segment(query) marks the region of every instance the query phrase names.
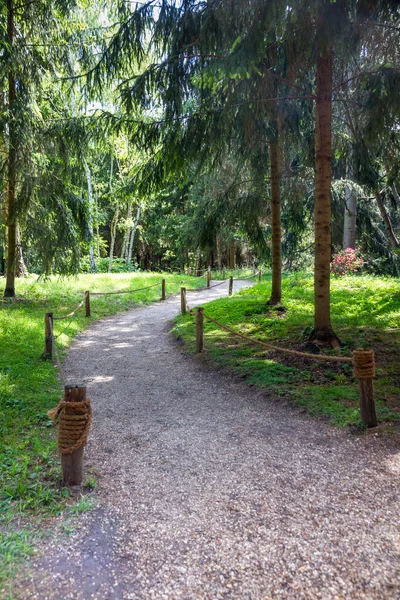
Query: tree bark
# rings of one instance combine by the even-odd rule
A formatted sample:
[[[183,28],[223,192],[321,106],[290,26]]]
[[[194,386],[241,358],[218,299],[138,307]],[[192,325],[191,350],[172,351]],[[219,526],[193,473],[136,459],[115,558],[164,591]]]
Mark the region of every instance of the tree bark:
[[[16,95],[16,78],[14,73],[11,69],[8,73],[8,105],[10,118],[8,123],[9,131],[8,165],[7,176],[8,183],[7,204],[7,260],[6,285],[4,297],[15,297],[15,279],[16,257],[16,169],[17,155],[16,150],[17,140],[16,129],[14,121],[14,114]],[[7,29],[9,45],[11,49],[13,48],[15,25],[14,24],[14,13],[13,0],[7,0]]]
[[[221,237],[218,233],[216,236],[216,245],[217,261],[218,269],[221,273],[222,269],[222,262],[221,243]]]
[[[89,232],[91,239],[89,250],[90,265],[90,269],[92,273],[96,272],[96,267],[94,255],[93,230],[93,188],[92,183],[91,172],[88,164],[84,156],[83,159],[83,163],[86,175],[87,181],[88,196],[89,212],[89,219],[88,226]]]
[[[235,269],[235,257],[236,259],[235,252],[235,242],[233,238],[230,243],[229,252],[229,268],[231,269]]]
[[[267,304],[272,306],[280,304],[282,296],[282,275],[281,242],[281,215],[280,186],[279,151],[279,147],[278,140],[270,143],[270,160],[271,182],[271,200],[272,222],[272,283],[271,296]]]
[[[114,248],[116,236],[117,227],[119,214],[119,205],[117,204],[113,219],[111,225],[111,238],[110,242],[109,259],[109,263],[108,272],[112,272],[112,267]]]
[[[130,235],[130,237],[128,247],[128,251],[126,263],[130,265],[132,258],[132,254],[135,235],[138,224],[140,219],[141,211],[141,206],[139,203],[137,210],[136,218],[131,230]]]
[[[340,343],[332,328],[330,314],[330,272],[331,250],[331,189],[332,167],[332,82],[333,60],[333,48],[329,45],[317,44],[317,73],[315,151],[315,259],[314,282],[314,329],[310,337],[313,340],[328,342],[335,346]]]
[[[21,243],[20,230],[19,226],[17,221],[16,228],[16,268],[15,272],[17,277],[21,277],[26,275],[27,271],[24,261]]]
[[[382,219],[384,223],[387,234],[392,248],[395,249],[400,249],[400,243],[396,236],[389,216],[383,201],[382,194],[377,190],[375,190],[375,195],[378,206]]]
[[[356,241],[356,224],[357,202],[357,195],[354,189],[353,189],[346,185],[345,194],[344,226],[343,241],[343,250],[350,248],[355,249]],[[352,164],[348,164],[346,170],[346,178],[352,180],[354,175],[353,171]],[[350,161],[352,161],[352,157],[350,156]]]

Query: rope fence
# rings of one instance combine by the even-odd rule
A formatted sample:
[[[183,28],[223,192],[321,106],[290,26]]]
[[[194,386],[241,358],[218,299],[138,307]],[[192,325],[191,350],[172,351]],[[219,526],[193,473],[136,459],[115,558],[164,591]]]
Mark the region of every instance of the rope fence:
[[[263,347],[270,350],[294,356],[311,360],[331,362],[345,364],[352,364],[354,377],[358,380],[360,400],[360,412],[362,423],[368,427],[377,427],[377,420],[373,389],[373,379],[375,376],[375,362],[374,351],[370,349],[358,349],[353,351],[352,356],[345,357],[322,355],[318,355],[285,348],[271,344],[252,338],[233,329],[221,323],[204,313],[203,308],[196,308],[196,353],[201,353],[203,350],[203,325],[205,319],[214,324],[221,329],[253,345]]]

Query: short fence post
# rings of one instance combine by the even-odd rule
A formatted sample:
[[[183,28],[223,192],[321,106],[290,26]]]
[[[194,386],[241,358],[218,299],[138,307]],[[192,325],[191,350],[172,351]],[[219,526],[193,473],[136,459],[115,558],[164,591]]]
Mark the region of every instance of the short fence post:
[[[86,317],[90,317],[91,316],[90,299],[90,291],[86,291],[85,294],[85,303]]]
[[[186,314],[186,289],[185,287],[181,287],[181,313],[182,315]]]
[[[45,314],[45,349],[43,357],[46,359],[52,360],[52,355],[53,325],[53,313],[51,312]]]
[[[203,308],[199,307],[196,310],[196,353],[201,353],[203,350]]]
[[[165,279],[162,279],[162,293],[161,300],[165,300],[166,298],[166,292],[165,283]]]
[[[83,454],[84,449],[83,445],[71,453],[61,453],[62,473],[62,481],[64,485],[75,486],[81,485],[83,478]],[[86,401],[86,387],[82,386],[65,386],[64,391],[64,400],[65,404],[64,413],[67,416],[71,416],[76,414],[76,412],[73,408],[73,403]]]
[[[210,288],[211,284],[211,273],[210,268],[207,272],[207,288]]]
[[[233,292],[233,276],[230,276],[229,281],[229,296],[231,296]]]
[[[377,419],[374,399],[373,378],[375,375],[375,369],[374,354],[373,350],[368,349],[364,350],[362,349],[353,351],[353,362],[354,376],[358,379],[360,398],[360,411],[362,423],[368,427],[377,427]]]
[[[258,281],[261,282],[261,279],[262,273],[260,269],[258,272]]]

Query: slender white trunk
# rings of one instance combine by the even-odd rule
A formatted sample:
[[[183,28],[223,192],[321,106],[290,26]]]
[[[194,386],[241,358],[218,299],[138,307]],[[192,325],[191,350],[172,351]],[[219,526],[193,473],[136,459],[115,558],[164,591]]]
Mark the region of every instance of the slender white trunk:
[[[119,205],[117,204],[114,216],[112,221],[111,228],[110,253],[109,251],[109,263],[108,272],[112,272],[112,268],[113,256],[115,241],[116,237],[117,227],[119,215]]]
[[[87,181],[88,196],[89,212],[89,217],[88,226],[89,232],[91,239],[89,250],[90,264],[90,268],[91,272],[96,272],[96,267],[94,255],[93,232],[93,190],[91,172],[88,164],[84,156],[83,158],[83,163],[86,175]]]
[[[121,253],[121,259],[125,260],[126,263],[128,253],[130,234],[131,230],[131,226],[127,225],[124,235],[123,243]],[[129,223],[131,222],[132,214],[132,208],[129,204],[126,221]]]
[[[357,196],[355,190],[346,185],[345,192],[344,228],[343,241],[343,249],[352,248],[354,249],[356,244],[356,224],[357,202]],[[346,170],[346,178],[349,180],[353,180],[354,173],[353,172],[353,159],[350,155]]]
[[[135,235],[138,224],[140,219],[141,211],[141,206],[139,203],[137,210],[136,218],[131,231],[129,244],[127,260],[127,264],[130,264],[132,259],[132,254]]]

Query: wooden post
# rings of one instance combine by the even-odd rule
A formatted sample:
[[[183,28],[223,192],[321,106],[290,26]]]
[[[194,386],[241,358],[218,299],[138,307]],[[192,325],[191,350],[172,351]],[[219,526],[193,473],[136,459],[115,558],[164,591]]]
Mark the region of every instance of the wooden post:
[[[261,282],[261,279],[262,273],[260,269],[258,272],[258,281]]]
[[[186,314],[186,289],[185,287],[181,287],[181,313],[182,315]]]
[[[196,310],[196,353],[201,353],[203,350],[203,308],[199,307]]]
[[[165,279],[162,279],[162,293],[161,300],[165,300],[166,298],[166,294]]]
[[[233,276],[230,276],[229,281],[229,296],[231,296],[233,292]]]
[[[375,375],[375,369],[374,354],[373,350],[367,349],[365,350],[357,350],[353,351],[353,360],[354,376],[358,379],[360,398],[360,411],[362,423],[368,427],[377,427],[377,419],[374,399],[373,378]]]
[[[52,360],[52,345],[53,338],[52,334],[53,330],[53,313],[51,312],[45,314],[45,349],[43,357],[46,359]]]
[[[86,317],[90,317],[91,316],[90,299],[90,291],[86,291],[85,294],[85,303]]]
[[[222,270],[222,276],[224,280],[225,278],[225,274],[226,276],[225,269],[225,265]]]
[[[211,284],[211,275],[210,268],[207,272],[207,288],[210,288]]]
[[[61,454],[62,474],[62,482],[64,485],[75,486],[81,485],[83,478],[83,454],[84,448],[82,447],[69,454]],[[64,401],[69,403],[86,401],[86,386],[65,386],[64,391]],[[74,413],[68,409],[68,403],[64,409],[66,415]]]

